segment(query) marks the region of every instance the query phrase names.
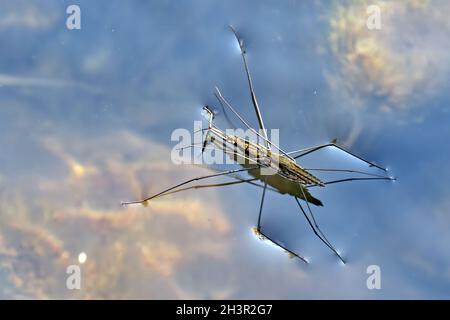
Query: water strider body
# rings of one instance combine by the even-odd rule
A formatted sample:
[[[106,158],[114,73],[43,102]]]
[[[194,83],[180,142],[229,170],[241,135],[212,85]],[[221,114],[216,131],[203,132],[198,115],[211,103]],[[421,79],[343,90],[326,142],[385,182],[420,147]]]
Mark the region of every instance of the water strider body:
[[[261,187],[263,191],[259,208],[258,221],[254,231],[260,238],[269,240],[274,244],[288,252],[290,256],[298,258],[307,263],[301,255],[289,249],[284,245],[263,232],[262,219],[262,212],[266,190],[289,195],[293,197],[315,235],[345,263],[345,261],[328,240],[321,230],[316,220],[310,205],[323,206],[322,202],[311,194],[309,189],[313,187],[324,187],[330,184],[361,180],[396,180],[392,177],[348,169],[327,169],[323,168],[309,169],[303,167],[295,160],[327,147],[336,148],[364,162],[370,166],[386,172],[387,170],[354,154],[338,145],[335,140],[328,143],[290,152],[286,152],[268,139],[267,133],[253,87],[252,81],[246,59],[246,52],[243,45],[243,41],[239,38],[235,30],[230,26],[238,42],[243,60],[253,106],[259,125],[259,132],[249,125],[223,96],[217,87],[215,94],[222,107],[227,108],[257,137],[258,142],[235,135],[227,134],[213,124],[214,114],[207,105],[204,109],[208,115],[208,127],[201,130],[206,132],[206,137],[202,145],[191,145],[186,148],[192,148],[201,147],[203,153],[208,145],[212,145],[234,160],[240,167],[239,169],[229,170],[190,179],[162,191],[150,197],[137,201],[123,203],[124,205],[135,204],[145,204],[149,201],[159,197],[187,190],[247,183]],[[310,171],[327,172],[356,173],[363,176],[351,177],[330,181],[323,181]],[[229,176],[235,181],[220,183],[190,185],[194,182],[222,176]],[[244,179],[236,174],[246,172],[252,178]],[[305,202],[307,210],[302,206],[301,201]]]
[[[315,185],[323,187],[326,186],[321,180],[297,164],[294,159],[267,148],[267,146],[243,138],[236,135],[229,135],[224,132],[213,125],[212,121],[214,117],[213,113],[207,106],[203,109],[209,113],[209,123],[207,139],[205,139],[204,148],[208,142],[213,144],[236,162],[244,168],[248,169],[247,173],[251,176],[260,181],[275,189],[282,194],[287,194],[307,201],[318,206],[322,206],[322,202],[311,195],[305,185]],[[272,169],[265,174],[260,168]],[[256,169],[255,164],[259,165]]]

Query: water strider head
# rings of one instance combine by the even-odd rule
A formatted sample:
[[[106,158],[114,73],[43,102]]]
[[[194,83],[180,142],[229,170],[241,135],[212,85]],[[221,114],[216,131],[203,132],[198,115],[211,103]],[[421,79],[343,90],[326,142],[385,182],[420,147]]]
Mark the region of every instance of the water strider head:
[[[213,118],[214,120],[215,115],[211,108],[209,106],[205,105],[202,109],[206,114],[207,119],[208,119],[209,126],[211,129]]]

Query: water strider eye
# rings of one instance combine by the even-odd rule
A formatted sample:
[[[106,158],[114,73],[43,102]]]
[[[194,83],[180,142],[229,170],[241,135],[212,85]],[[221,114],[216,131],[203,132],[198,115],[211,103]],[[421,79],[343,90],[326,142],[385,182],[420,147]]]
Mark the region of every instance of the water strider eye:
[[[214,118],[214,114],[215,115],[213,111],[211,110],[209,106],[204,106],[201,111],[201,113],[202,117],[203,117],[208,120],[209,120],[211,114],[212,114]]]

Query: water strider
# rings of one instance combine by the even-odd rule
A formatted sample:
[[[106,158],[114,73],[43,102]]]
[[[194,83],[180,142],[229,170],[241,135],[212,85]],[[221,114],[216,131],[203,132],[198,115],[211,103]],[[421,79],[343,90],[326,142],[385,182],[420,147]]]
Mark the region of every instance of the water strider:
[[[388,170],[348,151],[337,144],[336,140],[323,144],[290,152],[286,152],[268,139],[267,133],[255,93],[250,72],[248,67],[243,40],[238,35],[234,28],[229,26],[238,42],[248,82],[252,102],[259,126],[259,130],[252,128],[248,123],[223,96],[217,86],[215,95],[223,108],[230,110],[255,137],[257,141],[252,141],[233,134],[228,134],[214,125],[214,113],[207,105],[203,108],[208,117],[208,127],[201,130],[205,132],[205,139],[202,145],[191,145],[187,148],[201,147],[203,153],[209,144],[231,157],[241,167],[238,169],[223,171],[187,180],[142,200],[122,203],[123,205],[138,204],[144,204],[153,199],[170,194],[187,190],[247,183],[263,188],[259,209],[257,224],[253,231],[262,239],[266,239],[288,252],[290,256],[298,258],[308,264],[306,259],[299,254],[289,249],[263,232],[261,221],[266,190],[269,190],[292,196],[316,236],[339,257],[344,264],[345,261],[328,240],[321,230],[314,216],[311,205],[323,206],[322,202],[311,194],[309,189],[315,187],[326,187],[327,185],[351,181],[374,180],[394,180],[396,179],[385,175]],[[381,175],[354,170],[340,169],[310,168],[303,168],[296,160],[328,147],[336,148],[385,173]],[[360,174],[365,176],[351,177],[337,180],[323,181],[311,172],[336,172]],[[209,184],[188,185],[197,181],[214,178],[221,176],[229,176],[236,179],[230,182]],[[245,172],[253,178],[245,179],[235,174]]]

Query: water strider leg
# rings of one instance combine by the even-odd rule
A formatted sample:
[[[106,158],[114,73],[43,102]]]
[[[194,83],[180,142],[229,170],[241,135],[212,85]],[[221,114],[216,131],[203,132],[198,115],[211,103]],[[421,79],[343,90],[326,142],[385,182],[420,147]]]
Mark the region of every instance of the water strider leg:
[[[329,143],[298,150],[291,152],[287,154],[302,153],[298,155],[293,157],[295,159],[305,156],[308,154],[312,153],[324,148],[329,147],[333,147],[337,148],[354,157],[366,163],[371,167],[375,167],[383,171],[387,172],[387,169],[377,165],[347,150],[340,146],[336,143],[336,140],[334,140]]]
[[[304,168],[304,170],[309,171],[331,172],[336,172],[355,173],[360,174],[368,176],[385,178],[385,176],[380,175],[362,171],[347,169],[338,169],[320,168]]]
[[[237,33],[231,25],[229,26],[235,37],[239,45],[241,53],[247,78],[251,97],[252,101],[259,125],[259,127],[262,131],[262,133],[266,141],[266,147],[270,150],[270,145],[267,141],[267,134],[261,113],[254,90],[253,86],[252,79],[248,65],[246,59],[246,49],[245,51],[243,40],[239,38]]]
[[[252,170],[259,168],[261,167],[259,166],[255,166],[255,167],[240,169],[231,170],[203,176],[190,179],[174,186],[167,189],[147,198],[137,201],[127,202],[123,202],[120,204],[124,205],[137,204],[141,204],[145,203],[150,200],[160,196],[171,191],[189,183],[196,181],[210,178],[217,177],[234,173],[247,171]]]
[[[345,261],[339,254],[331,244],[321,230],[316,221],[308,203],[305,201],[308,207],[310,214],[312,218],[313,222],[311,222],[310,218],[309,218],[297,197],[295,197],[295,199],[298,205],[308,222],[311,228],[317,237],[328,247],[335,253],[344,264],[346,263]]]
[[[237,179],[237,181],[231,181],[222,183],[210,184],[204,184],[196,185],[179,189],[165,193],[162,195],[154,198],[158,198],[172,194],[184,191],[195,189],[200,189],[214,187],[219,187],[233,185],[244,183],[247,183],[251,185],[256,186],[260,188],[265,188],[263,187],[265,186],[258,183],[253,182],[259,179],[256,178],[246,179],[234,177],[235,176],[229,176],[232,178]],[[267,188],[268,190],[279,193],[279,191],[273,188]]]
[[[233,113],[246,127],[260,138],[267,144],[273,147],[274,147],[281,153],[287,157],[293,160],[294,160],[289,154],[284,151],[278,146],[271,141],[266,138],[268,137],[263,136],[257,131],[249,125],[247,121],[243,119],[243,118],[231,105],[226,98],[223,97],[218,87],[216,87],[215,97],[223,104],[221,105],[228,107]],[[270,149],[269,147],[268,150]]]
[[[247,179],[220,183],[210,184],[205,184],[195,185],[171,191],[154,198],[159,198],[165,196],[189,190],[198,189],[208,188],[213,187],[218,187],[234,185],[243,183],[247,183],[260,187],[264,187],[256,183],[253,182],[259,179],[255,178],[251,178],[253,179]]]
[[[308,264],[308,262],[305,258],[291,250],[287,248],[275,240],[274,240],[268,236],[262,231],[261,220],[263,207],[265,196],[265,192],[267,187],[267,183],[265,183],[264,186],[263,193],[261,199],[258,217],[258,222],[256,230],[254,230],[256,234],[264,240],[266,239],[270,241],[275,245],[281,248],[287,252],[292,256],[299,258],[299,259],[307,264]]]
[[[261,199],[259,210],[258,219],[257,229],[259,230],[261,226],[261,219],[263,207],[265,196],[266,189],[267,187],[267,183],[264,184],[263,193]]]
[[[396,181],[397,179],[398,178],[390,177],[373,177],[369,178],[350,178],[335,180],[324,182],[325,185],[334,184],[343,182],[356,181],[377,180],[383,180]],[[309,185],[305,187],[313,187],[317,185],[315,185]]]

